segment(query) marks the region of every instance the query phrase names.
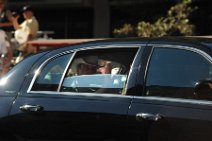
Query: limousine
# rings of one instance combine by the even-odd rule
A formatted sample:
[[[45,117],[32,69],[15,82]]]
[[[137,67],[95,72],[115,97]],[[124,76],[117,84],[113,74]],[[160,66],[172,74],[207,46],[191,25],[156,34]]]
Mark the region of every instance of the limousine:
[[[113,140],[160,141],[197,141],[201,140],[208,141],[212,140],[211,131],[212,133],[212,39],[208,38],[188,37],[164,37],[160,38],[140,38],[106,39],[61,47],[50,50],[37,53],[26,58],[15,66],[0,80],[0,140],[35,140],[39,139],[46,140],[96,140],[100,141]]]

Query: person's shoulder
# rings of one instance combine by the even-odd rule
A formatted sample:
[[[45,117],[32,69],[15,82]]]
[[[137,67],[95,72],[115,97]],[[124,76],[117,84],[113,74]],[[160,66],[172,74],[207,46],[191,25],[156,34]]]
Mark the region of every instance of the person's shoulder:
[[[34,16],[33,15],[32,20],[37,21],[38,21],[36,17]]]
[[[31,20],[32,23],[36,25],[39,25],[39,23],[37,19],[35,19],[37,18],[33,16],[33,18]]]

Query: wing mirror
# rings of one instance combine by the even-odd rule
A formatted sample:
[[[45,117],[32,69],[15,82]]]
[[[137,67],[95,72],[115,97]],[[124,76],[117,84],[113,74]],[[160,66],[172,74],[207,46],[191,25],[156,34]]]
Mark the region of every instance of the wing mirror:
[[[198,99],[203,99],[212,100],[212,80],[201,80],[203,81],[199,81],[195,84],[194,93],[194,94],[197,98]]]

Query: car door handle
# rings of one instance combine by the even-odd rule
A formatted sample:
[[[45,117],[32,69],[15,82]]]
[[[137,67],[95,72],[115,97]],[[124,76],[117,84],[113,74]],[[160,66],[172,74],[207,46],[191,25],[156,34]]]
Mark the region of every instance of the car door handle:
[[[42,106],[38,105],[22,105],[24,106],[20,106],[20,110],[23,112],[42,112],[44,108]]]
[[[140,113],[136,114],[136,119],[140,121],[143,120],[153,121],[157,121],[161,119],[163,117],[159,114],[155,114],[147,113]]]

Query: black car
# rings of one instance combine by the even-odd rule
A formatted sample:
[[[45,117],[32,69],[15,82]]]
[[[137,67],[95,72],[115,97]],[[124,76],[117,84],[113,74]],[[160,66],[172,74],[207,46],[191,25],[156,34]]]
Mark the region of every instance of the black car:
[[[151,38],[111,39],[84,43],[42,52],[28,57],[14,67],[6,76],[1,79],[0,94],[0,127],[1,140],[29,140],[33,139],[64,140],[116,140],[181,141],[212,141],[212,39],[208,38],[186,37],[165,37],[163,38]]]

